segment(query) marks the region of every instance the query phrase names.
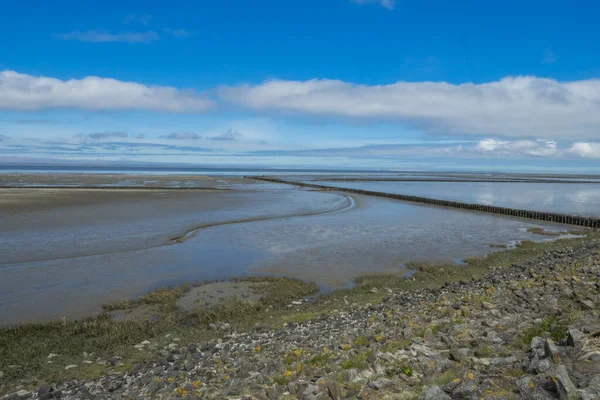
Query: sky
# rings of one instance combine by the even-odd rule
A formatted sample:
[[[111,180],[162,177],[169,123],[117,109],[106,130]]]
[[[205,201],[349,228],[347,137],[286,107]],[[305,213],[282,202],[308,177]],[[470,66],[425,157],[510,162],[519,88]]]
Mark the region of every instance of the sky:
[[[374,0],[218,1],[130,1],[4,0],[0,17],[0,164],[56,163],[65,164],[173,163],[190,165],[421,170],[490,170],[521,172],[565,172],[600,173],[600,53],[599,2],[589,1]]]

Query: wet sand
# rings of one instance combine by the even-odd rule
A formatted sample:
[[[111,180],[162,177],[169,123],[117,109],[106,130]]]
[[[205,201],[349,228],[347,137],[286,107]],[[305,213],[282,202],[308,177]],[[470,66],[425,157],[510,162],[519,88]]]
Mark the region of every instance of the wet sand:
[[[251,275],[275,275],[296,277],[317,282],[324,288],[344,287],[357,275],[382,272],[407,273],[402,264],[412,261],[455,261],[499,250],[490,248],[489,243],[507,243],[527,239],[547,240],[547,237],[527,232],[527,228],[536,227],[565,230],[551,225],[429,206],[414,205],[390,200],[302,190],[290,185],[272,185],[239,178],[194,178],[203,182],[217,182],[229,190],[178,191],[174,190],[0,189],[0,246],[3,250],[0,262],[0,324],[50,320],[62,317],[77,318],[98,312],[101,304],[139,295],[162,286],[202,280],[212,280]]]

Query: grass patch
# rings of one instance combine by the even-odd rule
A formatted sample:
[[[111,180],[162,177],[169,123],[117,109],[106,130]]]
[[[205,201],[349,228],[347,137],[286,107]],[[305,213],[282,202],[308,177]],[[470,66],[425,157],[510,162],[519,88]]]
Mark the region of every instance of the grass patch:
[[[258,320],[257,315],[263,316],[267,307],[280,312],[292,301],[315,293],[319,289],[315,284],[289,278],[249,278],[249,281],[265,294],[258,304],[231,300],[214,308],[186,314],[175,307],[176,300],[189,290],[189,286],[162,289],[148,294],[136,300],[107,305],[104,312],[98,316],[77,321],[63,320],[40,324],[25,324],[0,329],[0,370],[4,372],[3,382],[16,383],[18,379],[37,377],[29,385],[34,388],[38,381],[54,382],[59,380],[98,376],[106,373],[109,367],[96,364],[82,364],[84,351],[106,360],[118,354],[126,365],[131,365],[131,360],[139,358],[141,353],[132,346],[144,340],[165,340],[163,335],[168,332],[181,337],[183,342],[187,335],[189,342],[210,338],[219,334],[206,329],[208,324],[217,321],[226,321],[248,327]],[[137,319],[114,321],[106,310],[125,309],[144,304],[160,304],[163,312],[153,320]],[[49,353],[59,354],[51,363],[47,363]],[[76,368],[66,371],[64,366],[75,363]]]
[[[365,352],[357,353],[352,355],[348,358],[342,361],[340,365],[344,369],[356,369],[360,371],[366,369],[368,365],[367,359],[372,353],[372,351]]]
[[[527,229],[527,233],[528,232],[540,235],[549,236],[559,236],[563,234],[567,234],[569,232],[555,231],[548,231],[543,228],[537,227],[532,227]]]
[[[567,337],[567,331],[568,327],[572,322],[575,317],[572,313],[564,317],[559,317],[555,315],[547,316],[540,322],[526,329],[518,340],[517,346],[525,349],[529,348],[531,342],[534,337],[544,337],[548,336],[555,341],[558,341]]]

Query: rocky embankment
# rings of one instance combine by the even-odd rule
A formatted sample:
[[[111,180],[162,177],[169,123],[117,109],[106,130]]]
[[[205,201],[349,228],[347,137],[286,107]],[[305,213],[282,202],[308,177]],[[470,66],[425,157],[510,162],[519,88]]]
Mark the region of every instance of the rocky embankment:
[[[184,344],[174,335],[169,337],[170,344],[163,347],[149,340],[136,345],[138,349],[153,349],[163,355],[153,362],[136,364],[127,374],[116,373],[94,380],[65,382],[41,387],[34,392],[23,391],[6,397],[12,399],[38,398],[89,399],[127,398],[188,399],[422,399],[433,400],[456,399],[600,399],[600,320],[598,316],[600,285],[600,241],[590,241],[583,246],[545,253],[535,261],[494,269],[483,279],[446,285],[441,289],[390,293],[380,305],[349,304],[346,310],[335,310],[306,322],[289,323],[277,330],[270,330],[257,326],[250,332],[236,333],[226,324],[213,325],[213,329],[222,330],[221,339],[208,342]],[[119,364],[117,359],[89,361]]]

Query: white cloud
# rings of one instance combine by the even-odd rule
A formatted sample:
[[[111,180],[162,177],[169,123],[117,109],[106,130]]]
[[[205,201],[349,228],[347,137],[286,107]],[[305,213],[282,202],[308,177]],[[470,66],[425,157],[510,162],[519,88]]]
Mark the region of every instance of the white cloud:
[[[588,142],[576,142],[569,148],[568,152],[579,157],[584,158],[600,158],[600,143]]]
[[[565,82],[528,76],[518,76],[481,84],[466,83],[457,85],[444,82],[398,82],[393,84],[372,86],[349,83],[339,80],[315,79],[307,81],[295,81],[273,80],[256,85],[246,85],[234,87],[222,87],[219,91],[222,98],[242,106],[257,110],[339,117],[374,119],[393,119],[430,132],[437,133],[517,137],[549,137],[573,139],[584,139],[597,137],[600,124],[600,80],[595,79]]]
[[[63,40],[73,40],[77,41],[98,43],[113,42],[122,42],[131,44],[138,43],[150,43],[159,39],[159,35],[155,31],[139,32],[130,32],[110,33],[110,32],[91,30],[93,31],[76,31],[68,33],[56,34],[52,35]]]
[[[149,86],[134,82],[129,82],[91,76],[79,80],[73,79],[65,81],[48,77],[40,77],[23,74],[12,71],[1,71],[0,76],[0,109],[32,111],[46,109],[71,108],[93,110],[143,110],[163,112],[199,112],[207,110],[211,106],[212,102],[193,91],[181,90],[166,86]]]
[[[362,4],[378,4],[385,8],[391,10],[394,8],[395,4],[395,0],[351,0],[352,3],[364,5]]]
[[[481,153],[506,155],[511,156],[521,156],[523,155],[541,157],[547,157],[557,154],[557,142],[550,140],[536,140],[538,141],[528,140],[506,141],[492,139],[485,139],[480,141],[474,146],[474,150]]]

